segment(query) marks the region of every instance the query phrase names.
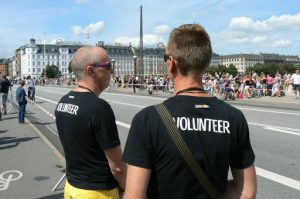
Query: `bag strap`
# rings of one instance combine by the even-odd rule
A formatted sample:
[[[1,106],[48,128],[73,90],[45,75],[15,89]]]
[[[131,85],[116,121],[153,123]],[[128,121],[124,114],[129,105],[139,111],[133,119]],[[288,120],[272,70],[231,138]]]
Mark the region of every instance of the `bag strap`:
[[[177,147],[179,149],[180,153],[185,161],[196,177],[199,182],[209,195],[211,198],[216,199],[220,198],[220,194],[209,180],[200,166],[192,154],[187,145],[183,139],[170,114],[170,113],[167,108],[162,102],[161,104],[155,105],[155,109],[159,114],[172,139],[174,143]]]

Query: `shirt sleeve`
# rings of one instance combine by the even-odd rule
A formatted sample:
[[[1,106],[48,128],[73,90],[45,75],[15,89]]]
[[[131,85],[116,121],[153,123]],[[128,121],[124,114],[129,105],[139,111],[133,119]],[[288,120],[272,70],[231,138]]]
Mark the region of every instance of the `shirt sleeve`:
[[[231,161],[231,166],[232,166],[237,169],[242,169],[246,168],[250,166],[254,163],[255,157],[250,141],[249,134],[249,130],[247,122],[243,114],[241,113],[240,112],[241,117],[239,118],[241,118],[238,124],[237,133],[236,147],[233,149],[233,153]]]
[[[101,149],[104,150],[110,149],[120,145],[120,142],[117,128],[114,114],[110,106],[108,105],[103,107],[102,107],[95,111],[93,116],[92,117],[92,123],[94,123],[94,129],[97,141]]]
[[[145,118],[141,113],[138,113],[133,119],[125,147],[122,159],[125,162],[130,165],[133,165],[139,167],[150,169],[152,168],[152,164],[151,147],[150,140],[148,135],[150,130],[146,125]]]

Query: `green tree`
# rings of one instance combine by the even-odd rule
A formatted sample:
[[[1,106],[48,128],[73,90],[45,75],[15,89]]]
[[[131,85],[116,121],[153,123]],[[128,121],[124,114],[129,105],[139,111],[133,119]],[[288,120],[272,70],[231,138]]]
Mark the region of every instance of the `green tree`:
[[[61,75],[61,71],[60,73],[58,66],[54,65],[52,65],[48,66],[50,65],[46,66],[45,71],[43,72],[45,72],[47,77],[50,78],[56,78],[60,76]]]
[[[214,73],[217,72],[217,67],[215,66],[210,66],[206,69],[206,73],[212,74],[216,74]]]
[[[286,63],[284,64],[280,64],[279,67],[279,71],[282,75],[286,72],[293,73],[295,72],[295,67],[291,64]]]
[[[45,68],[43,68],[42,71],[41,76],[44,77],[45,75]]]
[[[232,75],[233,75],[234,78],[237,74],[238,72],[238,71],[236,67],[234,66],[236,65],[230,64],[228,68],[227,67],[227,72]]]
[[[227,67],[223,65],[218,65],[217,70],[217,71],[220,75],[220,72],[222,74],[227,73]]]
[[[68,69],[69,73],[70,73],[74,72],[72,70],[71,64],[71,60],[68,65]]]
[[[264,72],[267,76],[268,73],[270,75],[275,76],[276,72],[279,71],[279,66],[274,64],[268,64],[270,65],[266,65]]]

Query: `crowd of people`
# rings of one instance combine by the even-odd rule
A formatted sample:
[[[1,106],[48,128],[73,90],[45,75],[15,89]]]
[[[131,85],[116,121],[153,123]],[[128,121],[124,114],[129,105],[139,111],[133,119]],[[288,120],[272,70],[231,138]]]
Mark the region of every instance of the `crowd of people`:
[[[296,70],[294,74],[285,73],[283,75],[278,72],[273,76],[269,74],[263,74],[263,73],[259,75],[255,73],[251,75],[245,75],[239,74],[234,77],[228,74],[205,74],[204,79],[204,84],[205,90],[211,95],[223,99],[248,98],[259,98],[264,96],[268,96],[277,97],[285,96],[287,91],[293,90],[296,98],[299,98],[299,93],[300,75],[299,70]]]

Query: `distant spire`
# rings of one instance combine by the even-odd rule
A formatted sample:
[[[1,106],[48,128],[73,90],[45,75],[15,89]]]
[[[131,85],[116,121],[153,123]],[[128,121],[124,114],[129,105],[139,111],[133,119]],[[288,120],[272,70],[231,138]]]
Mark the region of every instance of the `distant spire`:
[[[139,45],[140,57],[139,69],[138,73],[141,75],[144,74],[144,69],[143,64],[144,66],[143,59],[143,19],[142,10],[142,6],[140,6],[140,41]]]

